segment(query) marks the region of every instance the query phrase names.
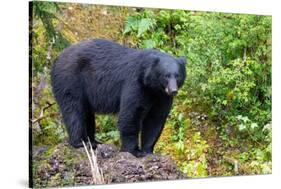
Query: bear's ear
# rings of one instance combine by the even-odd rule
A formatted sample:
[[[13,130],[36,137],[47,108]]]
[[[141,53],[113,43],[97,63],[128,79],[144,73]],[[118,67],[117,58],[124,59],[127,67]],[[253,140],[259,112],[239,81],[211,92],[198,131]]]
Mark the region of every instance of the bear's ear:
[[[153,69],[156,67],[160,60],[161,59],[157,56],[153,54],[151,54],[147,57],[149,58],[145,61],[148,61],[144,70],[144,73],[143,82],[145,85],[149,85],[150,84],[153,77],[156,77],[151,73],[153,73]]]
[[[149,57],[151,66],[152,69],[154,67],[159,63],[160,59],[159,57],[153,54],[152,53]]]
[[[185,57],[179,57],[178,60],[179,63],[183,65],[186,65],[187,63],[187,58]]]

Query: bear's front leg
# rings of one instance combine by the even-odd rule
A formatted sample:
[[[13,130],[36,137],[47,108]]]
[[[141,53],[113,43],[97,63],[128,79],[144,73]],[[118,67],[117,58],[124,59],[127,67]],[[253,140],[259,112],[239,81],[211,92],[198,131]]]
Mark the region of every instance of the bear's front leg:
[[[153,105],[143,121],[141,137],[141,144],[142,152],[148,154],[154,153],[153,152],[153,150],[156,143],[159,137],[160,136],[169,113],[172,105],[172,99],[170,98],[163,98],[165,99],[160,99]]]
[[[141,125],[141,120],[145,111],[144,105],[140,103],[143,102],[142,98],[139,94],[135,88],[130,94],[131,89],[130,91],[126,91],[123,93],[123,97],[121,100],[119,115],[118,124],[118,128],[120,132],[121,141],[122,145],[121,147],[121,151],[129,152],[132,154],[137,157],[141,157],[145,155],[140,151],[138,143],[139,134]]]
[[[139,149],[138,142],[138,138],[140,130],[140,120],[141,116],[138,114],[141,112],[138,112],[137,108],[133,108],[131,107],[126,110],[120,112],[119,115],[118,126],[120,133],[122,146],[121,147],[121,151],[129,152],[135,156],[138,157],[144,156],[140,150]]]

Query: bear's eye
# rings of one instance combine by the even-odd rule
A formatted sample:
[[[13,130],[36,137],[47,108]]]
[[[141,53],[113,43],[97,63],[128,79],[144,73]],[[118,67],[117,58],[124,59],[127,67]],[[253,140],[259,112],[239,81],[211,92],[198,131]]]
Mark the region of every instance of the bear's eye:
[[[166,74],[165,77],[166,78],[170,78],[171,75],[170,74]]]
[[[178,78],[179,76],[179,74],[175,74],[175,78]]]

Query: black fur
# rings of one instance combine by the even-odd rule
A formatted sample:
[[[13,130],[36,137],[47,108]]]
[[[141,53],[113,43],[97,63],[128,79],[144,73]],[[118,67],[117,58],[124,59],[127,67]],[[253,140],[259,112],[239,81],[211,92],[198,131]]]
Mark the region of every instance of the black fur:
[[[179,58],[174,58],[164,53],[153,50],[140,50],[127,48],[115,43],[104,40],[89,40],[72,46],[64,50],[54,64],[51,75],[53,92],[62,113],[64,122],[68,132],[71,146],[80,147],[82,146],[81,140],[85,140],[89,137],[92,143],[96,145],[95,136],[95,114],[113,114],[118,113],[119,117],[118,124],[118,128],[120,132],[122,144],[121,150],[129,152],[137,156],[141,156],[153,152],[153,148],[160,135],[172,105],[172,101],[173,97],[168,95],[165,90],[169,82],[174,79],[180,88],[183,84],[186,75],[185,66],[185,59]],[[138,146],[138,136],[141,132],[141,147]]]

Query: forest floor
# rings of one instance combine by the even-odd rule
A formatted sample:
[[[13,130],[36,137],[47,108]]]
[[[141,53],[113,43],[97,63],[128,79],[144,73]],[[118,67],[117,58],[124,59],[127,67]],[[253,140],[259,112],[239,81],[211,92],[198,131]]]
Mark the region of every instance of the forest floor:
[[[239,155],[248,149],[238,145],[232,147],[226,146],[224,141],[219,137],[219,132],[216,128],[214,123],[210,121],[207,115],[196,112],[190,112],[184,116],[188,121],[187,127],[183,130],[183,140],[181,146],[179,140],[173,137],[181,132],[179,128],[175,129],[171,120],[168,121],[159,140],[156,145],[154,156],[138,159],[128,153],[122,153],[118,152],[118,145],[108,142],[100,148],[98,153],[104,155],[99,155],[98,163],[103,171],[105,179],[105,183],[132,182],[160,180],[170,180],[186,178],[198,178],[222,176],[228,176],[254,174],[250,166],[240,162]],[[89,162],[84,149],[74,149],[67,144],[66,137],[62,142],[52,145],[33,145],[33,179],[35,187],[44,187],[94,184],[93,181]]]
[[[73,186],[97,184],[122,183],[147,181],[168,180],[182,179],[186,177],[176,169],[175,164],[169,156],[155,155],[151,155],[141,158],[137,158],[126,152],[119,152],[115,146],[106,144],[98,145],[96,153],[98,168],[102,173],[103,177],[99,183],[96,183],[92,176],[93,175],[89,161],[86,156],[86,152],[83,148],[77,149],[72,148],[66,143],[62,143],[49,149],[45,148],[35,148],[33,151],[33,156],[34,162],[33,166],[34,170],[34,187],[38,188],[47,187],[69,186]],[[100,175],[95,175],[96,179]]]
[[[173,136],[171,133],[175,132],[173,126],[169,125],[166,126],[156,146],[156,152],[163,154],[170,155],[175,161],[179,170],[188,176],[194,178],[198,178],[214,176],[230,176],[247,174],[244,169],[240,166],[238,156],[242,149],[238,146],[233,147],[225,146],[219,135],[214,123],[209,120],[207,115],[196,112],[190,112],[187,116],[190,121],[190,126],[187,127],[184,132],[184,139],[182,148],[178,147],[179,142],[173,140]]]

